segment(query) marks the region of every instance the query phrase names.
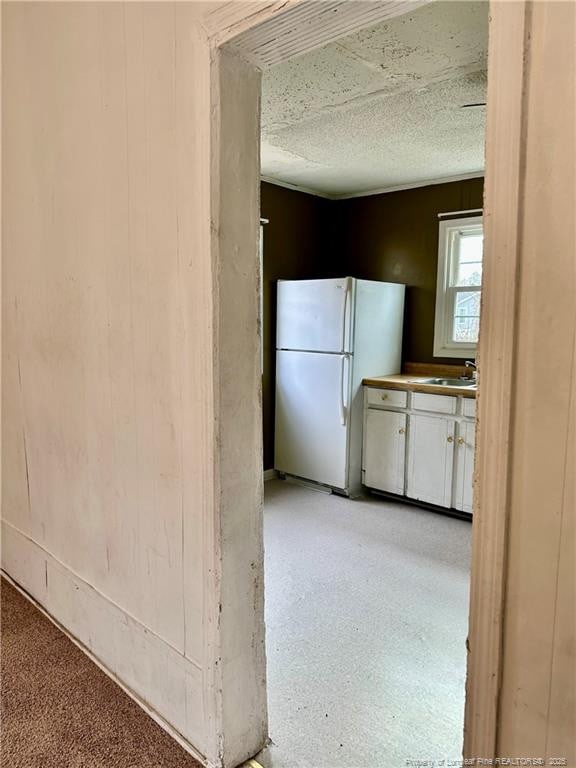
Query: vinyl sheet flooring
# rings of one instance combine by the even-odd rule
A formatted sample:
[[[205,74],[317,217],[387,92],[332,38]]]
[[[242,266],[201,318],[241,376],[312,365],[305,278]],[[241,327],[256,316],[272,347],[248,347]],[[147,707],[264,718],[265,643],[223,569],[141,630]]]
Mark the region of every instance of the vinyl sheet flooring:
[[[272,744],[257,759],[269,768],[400,768],[415,760],[459,759],[462,745],[471,533],[471,523],[372,496],[352,501],[280,480],[265,483],[265,566],[269,715]]]

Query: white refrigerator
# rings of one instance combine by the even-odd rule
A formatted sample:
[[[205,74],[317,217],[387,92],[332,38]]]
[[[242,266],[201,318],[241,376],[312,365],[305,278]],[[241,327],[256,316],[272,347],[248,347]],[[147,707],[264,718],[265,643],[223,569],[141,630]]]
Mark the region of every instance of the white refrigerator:
[[[317,483],[350,496],[357,495],[361,489],[361,464],[363,412],[361,382],[364,377],[393,374],[400,372],[405,285],[347,278],[278,282],[277,295],[275,440],[275,469],[280,473]]]

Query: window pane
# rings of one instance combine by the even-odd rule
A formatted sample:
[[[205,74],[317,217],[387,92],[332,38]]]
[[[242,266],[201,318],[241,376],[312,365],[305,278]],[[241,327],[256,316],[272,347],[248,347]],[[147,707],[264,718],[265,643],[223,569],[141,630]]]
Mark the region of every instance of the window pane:
[[[455,302],[453,328],[452,341],[457,342],[475,343],[478,341],[480,306],[480,291],[464,291],[456,293]]]
[[[455,286],[480,286],[482,279],[482,267],[483,235],[480,233],[475,234],[461,235],[458,241],[459,245],[457,259],[457,265],[458,263]]]

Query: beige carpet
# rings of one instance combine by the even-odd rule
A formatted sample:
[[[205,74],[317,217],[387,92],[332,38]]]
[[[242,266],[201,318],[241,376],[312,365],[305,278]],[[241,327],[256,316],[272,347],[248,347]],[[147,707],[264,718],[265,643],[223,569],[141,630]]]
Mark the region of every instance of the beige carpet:
[[[1,671],[2,719],[1,768],[200,768],[198,764],[62,633],[8,583],[2,579]]]

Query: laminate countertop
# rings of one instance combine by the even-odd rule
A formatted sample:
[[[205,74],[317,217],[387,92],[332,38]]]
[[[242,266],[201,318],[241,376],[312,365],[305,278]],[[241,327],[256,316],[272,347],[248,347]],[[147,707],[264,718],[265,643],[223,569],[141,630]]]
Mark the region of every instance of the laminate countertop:
[[[392,389],[453,396],[461,396],[469,398],[476,398],[477,385],[471,386],[448,386],[437,384],[426,383],[426,379],[437,377],[433,374],[426,376],[416,376],[412,374],[399,374],[394,375],[363,378],[362,384],[369,387],[387,389]]]

